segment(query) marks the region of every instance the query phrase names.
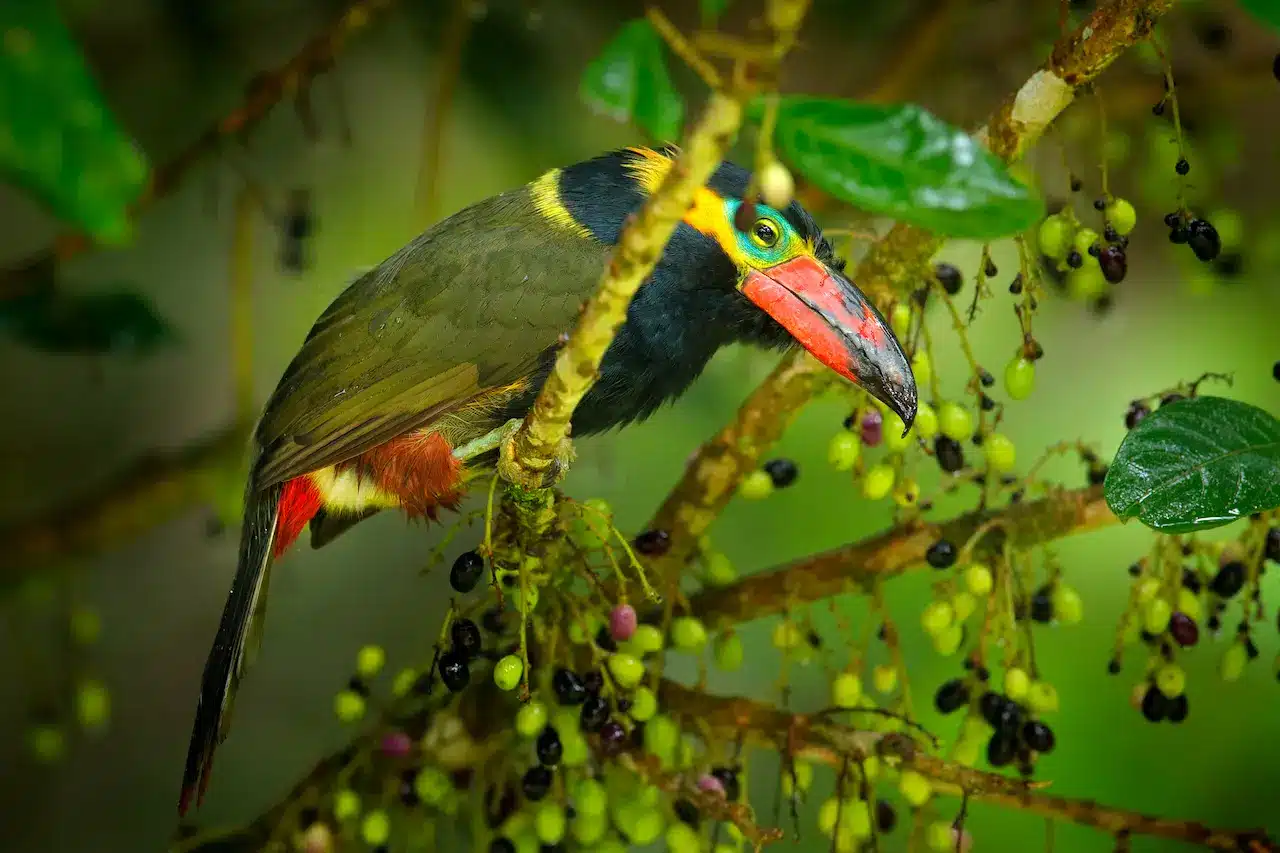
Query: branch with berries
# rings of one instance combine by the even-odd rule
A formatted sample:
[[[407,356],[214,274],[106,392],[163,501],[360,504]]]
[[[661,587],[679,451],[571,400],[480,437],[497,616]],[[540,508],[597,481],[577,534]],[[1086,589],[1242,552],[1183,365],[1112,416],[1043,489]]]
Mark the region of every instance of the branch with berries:
[[[243,103],[214,123],[151,175],[147,186],[130,208],[130,214],[135,217],[161,199],[172,193],[198,164],[228,141],[241,140],[278,104],[287,98],[295,98],[304,110],[306,93],[313,80],[333,67],[337,56],[351,37],[367,27],[377,16],[389,10],[396,0],[354,0],[328,27],[305,43],[299,51],[279,67],[261,72],[252,79]],[[46,270],[94,248],[92,241],[83,233],[67,232],[57,236],[52,246],[20,261],[11,268],[0,272],[0,300],[42,290],[50,285]]]
[[[744,403],[734,420],[702,446],[649,527],[667,532],[671,546],[663,565],[680,566],[734,495],[742,479],[755,469],[799,409],[829,387],[832,381],[828,371],[802,350],[785,358]],[[1173,6],[1173,0],[1118,0],[1100,7],[1081,26],[1058,41],[1048,59],[989,119],[976,136],[994,153],[1009,162],[1018,159],[1073,100],[1079,90],[1095,80],[1122,52],[1148,37],[1157,20]],[[928,280],[927,264],[945,241],[915,226],[897,224],[874,243],[860,261],[852,278],[881,308],[888,309],[900,295]]]

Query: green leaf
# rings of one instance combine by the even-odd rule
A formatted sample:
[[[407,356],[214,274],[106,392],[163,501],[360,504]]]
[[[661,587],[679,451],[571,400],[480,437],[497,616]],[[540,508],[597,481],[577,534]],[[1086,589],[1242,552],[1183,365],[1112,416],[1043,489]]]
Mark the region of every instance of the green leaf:
[[[589,64],[580,82],[580,95],[589,106],[619,121],[633,121],[658,142],[678,141],[684,115],[684,102],[672,83],[666,66],[664,47],[661,37],[646,19],[636,19],[625,24],[600,55]]]
[[[1255,18],[1262,23],[1267,25],[1276,32],[1280,32],[1280,0],[1240,0],[1240,5]]]
[[[780,98],[774,143],[784,159],[814,184],[836,198],[869,212],[889,216],[949,237],[985,240],[1011,235],[1029,228],[1045,215],[1043,202],[1034,191],[1011,176],[1006,166],[966,134],[915,105],[887,106],[799,95]],[[751,106],[752,116],[760,117],[764,103],[756,101]]]
[[[1173,534],[1217,527],[1246,516],[1280,506],[1280,420],[1258,407],[1225,398],[1203,396],[1164,405],[1144,418],[1123,440],[1104,482],[1105,497],[1112,511],[1123,520],[1137,516],[1148,527]]]
[[[24,0],[20,2],[0,2],[0,176],[31,194],[59,217],[104,243],[123,243],[131,233],[127,206],[139,196],[148,179],[148,166],[139,151],[120,130],[92,80],[74,40],[64,24],[53,0]]]
[[[29,347],[46,352],[84,354],[127,353],[137,355],[147,355],[176,340],[176,334],[166,321],[157,314],[149,301],[138,295],[124,290],[84,294],[75,294],[47,290],[0,301],[0,330]]]
[[[730,4],[731,0],[699,0],[700,10],[704,26],[716,22],[724,13]]]

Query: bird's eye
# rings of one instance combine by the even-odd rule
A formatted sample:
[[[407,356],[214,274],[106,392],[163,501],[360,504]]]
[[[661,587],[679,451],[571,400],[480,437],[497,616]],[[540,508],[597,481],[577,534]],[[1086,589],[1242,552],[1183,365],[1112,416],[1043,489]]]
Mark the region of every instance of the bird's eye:
[[[779,229],[773,221],[767,218],[760,218],[753,224],[750,234],[753,242],[761,248],[770,249],[777,245],[779,238]]]

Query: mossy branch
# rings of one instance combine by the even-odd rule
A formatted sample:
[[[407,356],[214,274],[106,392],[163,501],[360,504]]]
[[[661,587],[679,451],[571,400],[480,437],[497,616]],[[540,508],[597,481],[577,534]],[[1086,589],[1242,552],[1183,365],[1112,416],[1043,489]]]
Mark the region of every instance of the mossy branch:
[[[940,793],[961,796],[1097,829],[1113,835],[1144,836],[1186,842],[1210,849],[1243,853],[1275,853],[1280,847],[1264,830],[1221,830],[1195,822],[1158,817],[1086,800],[1052,795],[1041,790],[1048,783],[1024,781],[931,756],[919,741],[902,733],[884,734],[855,730],[816,715],[790,713],[766,704],[742,697],[718,697],[669,681],[662,682],[661,701],[669,713],[694,718],[706,729],[734,734],[748,730],[756,742],[834,765],[875,755],[904,769],[914,770],[930,780]]]
[[[23,581],[61,561],[90,556],[166,522],[192,506],[209,498],[209,477],[234,468],[247,452],[250,427],[231,427],[176,451],[148,455],[139,459],[93,491],[36,518],[5,525],[0,531],[5,550],[4,570],[0,574],[0,591],[10,591]]]
[[[735,493],[742,478],[756,467],[801,407],[830,385],[833,375],[802,349],[789,354],[747,399],[734,420],[701,448],[649,527],[667,531],[673,545],[663,565],[680,566]],[[1007,98],[976,135],[994,153],[1010,163],[1020,157],[1071,102],[1080,89],[1093,81],[1125,50],[1147,37],[1158,19],[1173,6],[1173,0],[1116,0],[1093,13],[1081,26],[1058,41],[1048,59],[1022,87]],[[925,266],[946,241],[914,226],[898,224],[872,245],[858,265],[852,279],[882,308],[887,308],[897,293],[923,281]]]
[[[998,552],[1006,544],[1022,549],[1111,525],[1117,521],[1104,500],[1100,486],[1085,489],[1057,491],[1040,500],[1009,505],[1005,508],[967,513],[940,524],[921,524],[895,529],[764,572],[753,574],[723,588],[710,588],[690,598],[689,610],[709,625],[735,624],[782,612],[795,606],[853,592],[867,593],[875,584],[925,564],[926,552],[938,539],[947,539],[959,548],[982,527],[990,531],[973,545],[972,558],[978,561]]]
[[[330,69],[349,38],[368,26],[375,17],[391,8],[396,0],[355,0],[321,32],[305,43],[301,50],[279,67],[262,72],[254,78],[243,102],[231,112],[220,118],[151,175],[147,186],[129,209],[134,218],[157,201],[173,192],[194,167],[232,138],[242,138],[285,98],[299,95],[317,77]],[[38,274],[47,269],[49,261],[61,262],[94,248],[93,242],[83,233],[68,231],[57,236],[52,246],[20,261],[0,274],[0,298],[9,298],[47,287],[50,282]]]

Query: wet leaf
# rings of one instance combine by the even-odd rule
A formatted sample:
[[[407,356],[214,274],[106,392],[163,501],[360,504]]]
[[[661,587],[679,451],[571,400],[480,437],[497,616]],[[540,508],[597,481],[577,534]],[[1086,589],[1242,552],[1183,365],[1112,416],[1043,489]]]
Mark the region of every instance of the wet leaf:
[[[1240,0],[1240,5],[1256,19],[1274,31],[1280,32],[1280,0]]]
[[[880,105],[799,95],[781,97],[774,142],[783,158],[815,185],[839,199],[864,210],[898,219],[946,236],[969,239],[989,240],[1021,232],[1045,216],[1044,203],[1033,190],[1014,178],[1004,164],[965,133],[915,105]],[[757,118],[764,107],[757,101],[750,108]]]
[[[1259,408],[1243,402],[1205,395],[1164,405],[1143,419],[1123,440],[1109,469],[1104,486],[1106,501],[1120,519],[1136,517],[1146,526],[1165,532],[1180,533],[1217,527],[1246,516],[1280,506],[1280,420]]]
[[[176,335],[166,321],[156,313],[151,303],[135,293],[123,290],[82,294],[47,291],[0,301],[0,331],[27,346],[45,352],[75,354],[106,354],[111,353],[147,355],[176,340]]]
[[[660,36],[646,19],[636,19],[625,24],[614,38],[588,66],[580,82],[580,96],[592,108],[619,121],[632,121],[658,142],[678,141],[684,114],[684,101],[674,87],[667,70],[664,45]]]
[[[25,2],[0,2],[0,177],[29,193],[61,218],[101,242],[116,244],[126,241],[131,233],[127,207],[136,199],[148,180],[148,166],[138,150],[119,128],[90,75],[78,47],[63,22],[53,0],[29,0]]]

